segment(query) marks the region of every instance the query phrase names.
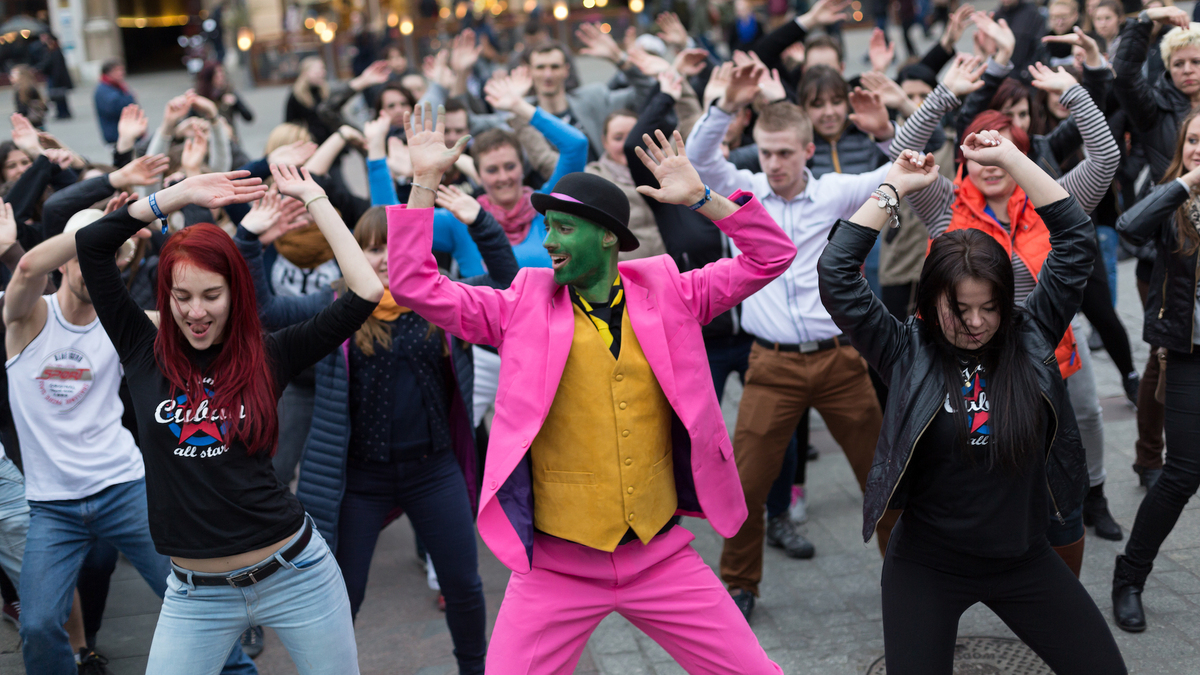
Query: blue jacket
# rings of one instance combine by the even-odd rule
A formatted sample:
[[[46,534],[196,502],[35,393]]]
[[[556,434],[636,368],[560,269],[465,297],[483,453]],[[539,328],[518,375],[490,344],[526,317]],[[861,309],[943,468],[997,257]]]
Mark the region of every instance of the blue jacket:
[[[315,397],[312,424],[301,464],[297,495],[332,550],[336,550],[340,507],[345,488],[345,471],[350,435],[348,342],[315,365]],[[447,372],[453,372],[450,423],[456,457],[462,466],[473,510],[477,502],[476,455],[472,412],[473,370],[469,346],[457,339],[450,338],[451,356],[446,364]],[[235,242],[248,263],[255,286],[260,318],[265,329],[271,330],[303,321],[319,312],[335,299],[332,291],[297,297],[276,297],[271,291],[263,263],[262,246],[254,235],[239,226]],[[488,219],[470,230],[492,274],[464,280],[472,284],[507,288],[518,271],[517,263],[503,231],[495,221]]]
[[[135,97],[130,93],[124,92],[117,88],[103,82],[97,85],[94,94],[94,102],[97,118],[101,128],[102,134],[106,143],[116,143],[118,139],[118,124],[122,110],[128,105],[136,103]]]

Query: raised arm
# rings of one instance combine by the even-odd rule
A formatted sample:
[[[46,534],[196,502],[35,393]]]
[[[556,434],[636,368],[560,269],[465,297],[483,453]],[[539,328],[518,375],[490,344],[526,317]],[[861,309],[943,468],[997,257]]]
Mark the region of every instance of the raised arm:
[[[891,315],[880,299],[873,294],[861,270],[867,256],[888,219],[888,213],[873,199],[868,198],[850,219],[839,221],[830,236],[830,241],[818,260],[818,280],[822,303],[838,326],[850,339],[853,345],[888,383],[896,358],[903,352],[905,337],[901,322]],[[901,198],[927,188],[936,180],[938,169],[931,154],[927,155],[906,149],[889,168],[883,180],[894,187]]]
[[[689,205],[703,203],[698,211],[727,234],[740,252],[737,256],[719,260],[700,269],[683,273],[678,276],[678,292],[701,325],[739,304],[788,269],[796,255],[795,245],[753,196],[742,192],[733,193],[732,200],[707,189],[689,160],[681,134],[675,130],[672,144],[660,130],[656,134],[657,142],[648,136],[642,138],[650,153],[638,146],[636,150],[639,159],[652,170],[661,187],[639,186],[637,192],[665,204]],[[664,264],[675,265],[669,258],[663,258]]]
[[[509,286],[519,270],[519,266],[511,245],[501,226],[493,216],[481,208],[476,199],[455,186],[438,185],[437,206],[447,210],[463,223],[467,223],[467,230],[487,269],[487,273],[463,279],[463,283],[470,285],[488,285],[502,289]]]
[[[1060,98],[1060,102],[1070,110],[1083,140],[1085,159],[1059,180],[1064,188],[1079,201],[1079,205],[1088,213],[1094,210],[1110,187],[1120,162],[1120,151],[1104,116],[1085,89],[1061,67],[1055,72],[1039,63],[1029,68],[1034,86]]]
[[[1139,246],[1159,240],[1164,229],[1170,227],[1175,221],[1177,209],[1187,201],[1193,189],[1200,184],[1200,167],[1177,179],[1155,187],[1149,194],[1137,202],[1120,216],[1116,225],[1118,232],[1132,243]]]
[[[377,303],[383,296],[384,288],[378,277],[366,260],[362,250],[330,201],[324,189],[315,182],[307,169],[287,166],[272,165],[271,170],[276,186],[281,194],[300,200],[308,210],[332,250],[349,289],[363,299]]]
[[[752,172],[738,169],[721,155],[720,145],[731,121],[754,100],[760,90],[759,81],[765,70],[762,66],[751,64],[734,69],[729,84],[715,105],[711,105],[692,130],[687,143],[688,158],[704,182],[712,189],[723,194],[732,194],[738,190],[753,191]]]
[[[1114,74],[1113,91],[1120,105],[1129,115],[1135,127],[1144,133],[1160,125],[1162,113],[1157,104],[1152,85],[1146,78],[1143,69],[1149,51],[1151,34],[1157,22],[1169,25],[1180,25],[1186,28],[1189,24],[1187,14],[1175,7],[1161,7],[1145,10],[1152,20],[1144,23],[1135,18],[1128,19],[1121,33],[1121,39],[1113,63]]]
[[[785,24],[760,38],[751,48],[768,68],[783,69],[782,53],[794,43],[804,41],[810,31],[831,25],[847,18],[847,10],[851,4],[849,0],[819,0],[813,4],[808,12]]]

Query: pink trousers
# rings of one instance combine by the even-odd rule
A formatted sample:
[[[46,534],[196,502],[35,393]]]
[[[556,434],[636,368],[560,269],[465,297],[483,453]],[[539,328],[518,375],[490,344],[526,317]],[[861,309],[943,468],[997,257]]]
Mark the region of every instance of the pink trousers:
[[[620,546],[611,554],[545,535],[535,534],[531,573],[511,575],[490,642],[486,668],[487,675],[568,675],[573,672],[594,629],[610,612],[618,612],[660,645],[690,674],[735,675],[777,675],[783,670],[769,659],[724,586],[690,545],[694,535],[679,525],[646,545],[636,541]]]

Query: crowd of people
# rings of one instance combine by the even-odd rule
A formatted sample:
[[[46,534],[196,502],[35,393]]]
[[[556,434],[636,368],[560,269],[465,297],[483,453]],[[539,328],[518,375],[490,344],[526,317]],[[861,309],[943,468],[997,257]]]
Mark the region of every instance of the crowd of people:
[[[977,602],[990,608],[1058,674],[1128,672],[1100,609],[1079,582],[1087,533],[1128,544],[1112,568],[1112,612],[1120,630],[1146,630],[1142,594],[1160,547],[1200,485],[1200,337],[1200,25],[1169,1],[1003,1],[993,13],[964,4],[901,9],[902,30],[941,25],[933,47],[900,62],[884,29],[871,34],[868,71],[847,80],[841,31],[851,0],[822,0],[773,22],[737,0],[730,29],[666,12],[620,39],[595,24],[578,27],[581,53],[614,64],[612,80],[580,85],[574,52],[531,22],[522,52],[504,56],[469,28],[414,69],[400,44],[387,44],[347,82],[332,81],[322,58],[306,58],[264,149],[244,144],[236,125],[256,119],[220,63],[207,64],[152,125],[116,60],[104,64],[93,105],[112,158],[86,159],[43,130],[32,71],[15,73],[11,140],[0,144],[0,251],[6,384],[0,388],[0,580],[5,618],[19,624],[27,673],[108,673],[95,644],[119,551],[163,600],[147,673],[254,673],[266,626],[276,632],[301,673],[358,673],[355,626],[381,530],[407,514],[461,673],[571,673],[596,625],[612,611],[626,616],[691,673],[780,673],[749,628],[758,596],[773,589],[763,572],[764,543],[802,560],[819,554],[804,534],[810,410],[815,409],[849,461],[863,494],[863,542],[875,537],[882,557],[882,620],[888,673],[951,673],[959,617]],[[1147,493],[1127,534],[1107,508],[1104,430],[1092,349],[1107,350],[1138,420],[1135,472]],[[1119,252],[1134,256],[1150,361],[1135,365],[1128,333],[1114,309]],[[513,572],[490,639],[475,534]],[[706,517],[726,542],[715,575],[693,549],[682,517]],[[731,439],[719,406],[732,373],[744,386]],[[956,51],[971,30],[972,53]]]

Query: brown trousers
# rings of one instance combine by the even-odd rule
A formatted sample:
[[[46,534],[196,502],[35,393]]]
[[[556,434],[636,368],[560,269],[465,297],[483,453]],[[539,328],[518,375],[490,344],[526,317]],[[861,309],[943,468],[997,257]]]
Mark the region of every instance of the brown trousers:
[[[847,457],[861,488],[865,486],[882,422],[881,410],[869,377],[866,363],[853,347],[847,346],[806,354],[773,351],[756,343],[751,350],[733,441],[736,461],[749,515],[736,536],[726,540],[720,563],[721,576],[730,589],[741,589],[757,594],[762,575],[764,532],[764,504],[772,484],[779,475],[787,445],[804,410],[809,407],[816,408]],[[885,551],[890,532],[900,513],[888,511],[876,529],[880,550]]]
[[[1136,457],[1134,465],[1135,469],[1161,469],[1163,465],[1164,439],[1164,425],[1165,407],[1154,397],[1160,378],[1164,376],[1158,359],[1154,353],[1155,349],[1151,346],[1151,352],[1143,375],[1140,381],[1137,399],[1137,421],[1138,437],[1135,443]]]

